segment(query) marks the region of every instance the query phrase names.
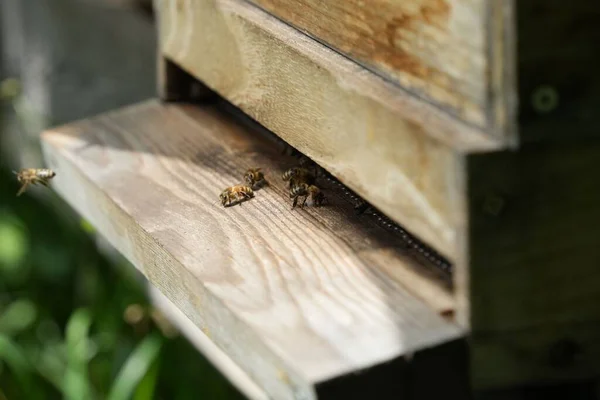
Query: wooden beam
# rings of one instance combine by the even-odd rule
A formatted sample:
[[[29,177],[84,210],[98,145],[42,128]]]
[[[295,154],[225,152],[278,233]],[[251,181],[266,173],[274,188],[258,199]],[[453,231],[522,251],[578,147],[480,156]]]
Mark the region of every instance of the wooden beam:
[[[45,132],[42,139],[46,163],[58,173],[52,184],[59,194],[90,222],[193,322],[272,397],[280,399],[315,398],[315,385],[462,336],[461,329],[445,320],[415,293],[426,292],[438,284],[431,281],[430,288],[422,291],[416,281],[397,281],[388,269],[416,271],[431,268],[412,259],[402,241],[367,218],[357,216],[340,189],[325,182],[319,184],[331,202],[326,207],[291,210],[287,189],[278,176],[295,161],[281,155],[274,143],[235,124],[211,107],[164,105],[152,101]],[[240,182],[247,167],[263,167],[271,185],[256,192],[255,198],[239,206],[224,208],[217,201],[223,188]],[[453,298],[440,284],[435,298]]]
[[[470,322],[473,363],[472,376],[476,387],[497,387],[528,383],[590,378],[600,373],[600,252],[598,242],[598,227],[600,223],[600,189],[595,171],[600,170],[600,141],[590,142],[550,143],[525,146],[517,152],[502,152],[469,156],[467,163],[468,172],[469,232],[469,279],[467,295],[470,305]]]
[[[353,0],[332,0],[325,2],[318,0],[249,0],[302,31],[393,81],[415,95],[433,103],[448,112],[481,127],[487,127],[488,89],[487,31],[489,27],[485,22],[487,2],[480,0],[373,0],[369,1]]]
[[[450,259],[455,255],[455,226],[463,223],[457,215],[456,182],[462,172],[459,151],[487,148],[497,146],[471,128],[401,93],[394,87],[336,53],[322,46],[255,7],[236,0],[206,0],[195,2],[178,2],[166,0],[160,3],[163,53],[287,142],[314,160],[371,203]]]

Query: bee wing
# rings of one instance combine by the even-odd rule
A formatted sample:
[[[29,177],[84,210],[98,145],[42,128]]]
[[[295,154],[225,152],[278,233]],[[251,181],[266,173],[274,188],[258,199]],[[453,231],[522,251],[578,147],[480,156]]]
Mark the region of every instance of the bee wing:
[[[25,191],[29,185],[29,182],[25,182],[20,188],[16,196],[20,196],[21,194],[25,192]]]
[[[49,187],[49,181],[46,179],[42,178],[38,180],[41,184],[47,187]]]

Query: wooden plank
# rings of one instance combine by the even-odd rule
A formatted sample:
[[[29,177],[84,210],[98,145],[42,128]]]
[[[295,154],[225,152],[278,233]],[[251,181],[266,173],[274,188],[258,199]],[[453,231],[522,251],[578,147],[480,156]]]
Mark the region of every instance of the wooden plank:
[[[314,385],[461,336],[461,329],[446,321],[415,294],[422,291],[413,281],[398,282],[385,271],[391,268],[410,270],[419,269],[399,240],[372,221],[355,215],[352,204],[345,201],[340,189],[320,183],[331,203],[326,207],[291,211],[287,191],[277,177],[293,162],[282,156],[275,145],[257,132],[248,132],[209,106],[162,105],[152,101],[43,133],[43,147],[47,165],[58,172],[52,187],[89,221],[189,318],[271,396],[279,399],[314,398]],[[240,206],[225,209],[217,203],[220,190],[241,180],[244,170],[254,166],[263,166],[272,185],[256,192],[256,197]],[[440,285],[435,297],[453,299]]]
[[[600,187],[595,173],[600,167],[600,141],[583,143],[550,143],[524,147],[517,152],[503,152],[469,156],[468,162],[468,187],[470,227],[469,290],[472,353],[474,358],[473,377],[476,386],[486,387],[565,379],[588,378],[600,372],[600,249],[598,237],[600,218]]]
[[[463,223],[457,215],[456,181],[463,172],[455,146],[462,150],[480,148],[482,137],[471,129],[399,94],[385,82],[253,6],[234,0],[209,0],[181,3],[166,0],[161,2],[161,29],[164,54],[242,110],[333,174],[348,186],[445,256],[451,259],[455,256],[455,226]],[[443,143],[452,137],[453,144]]]
[[[486,127],[489,87],[487,49],[487,15],[486,2],[481,0],[387,0],[332,0],[325,2],[318,0],[249,0],[316,39],[323,42],[353,59],[393,80],[414,95],[434,103],[448,112],[481,127]]]

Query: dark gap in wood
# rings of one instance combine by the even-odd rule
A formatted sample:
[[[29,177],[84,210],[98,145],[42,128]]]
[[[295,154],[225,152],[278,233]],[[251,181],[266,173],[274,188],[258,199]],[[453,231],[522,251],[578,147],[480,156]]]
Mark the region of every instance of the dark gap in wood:
[[[153,21],[155,21],[156,18],[152,0],[134,0],[133,6],[136,9],[143,15],[147,18]]]
[[[158,85],[159,98],[165,102],[183,102],[197,104],[204,104],[216,101],[219,96],[204,84],[167,57],[160,56],[158,72],[159,76]]]

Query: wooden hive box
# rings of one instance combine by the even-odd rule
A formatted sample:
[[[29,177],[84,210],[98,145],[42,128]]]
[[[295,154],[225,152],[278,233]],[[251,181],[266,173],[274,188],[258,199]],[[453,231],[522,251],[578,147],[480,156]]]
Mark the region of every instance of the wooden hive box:
[[[593,21],[600,11],[597,1],[429,0],[155,0],[159,35],[159,98],[45,132],[42,137],[47,164],[59,172],[53,187],[104,234],[149,280],[211,340],[239,371],[227,374],[234,382],[236,373],[250,378],[259,387],[244,391],[249,397],[283,399],[362,398],[374,388],[388,388],[391,398],[433,398],[441,393],[456,399],[470,391],[596,378],[600,365],[600,249],[597,232],[600,220],[600,189],[595,173],[600,167],[600,142],[595,129],[599,100],[595,70],[599,32]],[[330,201],[325,207],[293,209],[281,173],[299,161],[286,147],[307,156],[325,170],[318,183]],[[271,185],[256,192],[255,198],[236,207],[222,208],[217,199],[223,188],[240,182],[245,169],[261,166]],[[360,215],[354,210],[361,198],[373,207]]]

